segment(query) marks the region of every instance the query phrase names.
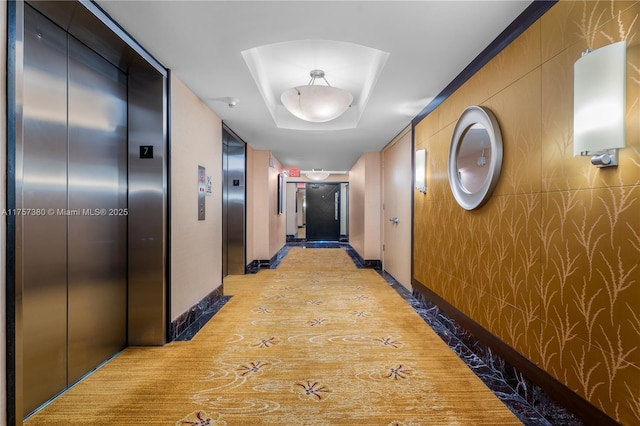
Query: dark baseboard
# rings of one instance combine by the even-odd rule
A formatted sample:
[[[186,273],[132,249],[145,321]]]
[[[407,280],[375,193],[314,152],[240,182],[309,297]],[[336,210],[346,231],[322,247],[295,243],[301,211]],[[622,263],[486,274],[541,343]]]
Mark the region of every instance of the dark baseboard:
[[[354,262],[358,268],[367,268],[374,269],[378,271],[382,271],[382,264],[381,260],[367,260],[363,259],[359,253],[350,246],[349,245],[347,252]]]
[[[257,273],[260,269],[269,269],[270,264],[270,260],[253,260],[252,262],[247,265],[246,264],[245,273],[249,274],[253,274]]]
[[[245,273],[249,274],[253,274],[257,273],[261,269],[273,269],[281,261],[283,256],[280,251],[274,255],[271,259],[267,260],[253,260],[250,264],[246,265]]]
[[[194,324],[196,324],[206,311],[210,310],[218,301],[223,295],[223,285],[220,286],[207,295],[197,303],[178,317],[178,318],[171,322],[170,336],[172,341],[177,339],[190,327]]]
[[[448,316],[455,321],[483,345],[489,348],[491,352],[499,357],[510,367],[532,383],[538,386],[554,400],[588,425],[618,425],[619,423],[600,410],[554,377],[500,339],[417,280],[412,279],[412,284],[414,291],[427,300],[435,305]]]

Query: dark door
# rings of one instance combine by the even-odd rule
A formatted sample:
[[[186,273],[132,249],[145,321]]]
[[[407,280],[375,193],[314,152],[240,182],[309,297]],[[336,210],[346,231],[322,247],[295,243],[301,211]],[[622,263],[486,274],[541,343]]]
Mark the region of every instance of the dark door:
[[[340,184],[306,184],[306,201],[307,205],[306,210],[306,237],[308,241],[338,241],[340,236]]]

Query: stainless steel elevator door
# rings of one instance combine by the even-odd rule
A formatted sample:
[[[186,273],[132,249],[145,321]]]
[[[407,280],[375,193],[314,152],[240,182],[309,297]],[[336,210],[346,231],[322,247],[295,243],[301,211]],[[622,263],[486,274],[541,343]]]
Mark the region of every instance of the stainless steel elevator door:
[[[69,211],[75,213],[68,216],[68,346],[69,384],[75,381],[126,345],[126,331],[127,285],[126,276],[127,246],[126,242],[127,212],[127,132],[126,75],[75,39],[69,37],[68,96],[69,127],[68,134],[68,195]]]
[[[23,216],[23,306],[24,402],[25,413],[29,413],[67,386],[67,223],[65,215],[56,213],[67,209],[67,37],[66,33],[30,8],[25,6],[24,69],[23,189],[23,204],[26,209],[45,209],[37,211],[44,214]]]
[[[246,263],[245,254],[245,146],[243,142],[239,141],[229,132],[223,129],[223,266],[223,277],[229,275],[241,275],[245,273]]]
[[[126,76],[30,7],[25,5],[24,85],[23,210],[34,213],[23,217],[23,292],[24,414],[30,413],[126,345],[126,258],[127,136]]]

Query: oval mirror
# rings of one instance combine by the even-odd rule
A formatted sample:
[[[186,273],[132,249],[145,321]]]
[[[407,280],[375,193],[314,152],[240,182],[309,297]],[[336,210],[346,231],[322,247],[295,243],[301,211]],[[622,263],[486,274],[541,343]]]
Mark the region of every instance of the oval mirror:
[[[496,187],[501,170],[502,158],[502,140],[500,130],[496,118],[490,110],[479,106],[470,106],[464,110],[457,122],[453,134],[449,154],[449,181],[454,197],[460,206],[467,210],[479,209],[488,199]]]

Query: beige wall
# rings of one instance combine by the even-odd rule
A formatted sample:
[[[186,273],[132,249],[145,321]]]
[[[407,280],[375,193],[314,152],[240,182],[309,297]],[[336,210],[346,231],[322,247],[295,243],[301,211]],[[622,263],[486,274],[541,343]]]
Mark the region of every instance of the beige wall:
[[[286,244],[286,214],[277,214],[278,174],[282,169],[281,165],[277,159],[273,158],[274,166],[270,167],[271,151],[255,150],[248,147],[247,152],[247,220],[251,222],[247,230],[247,264],[255,260],[270,260]]]
[[[221,285],[222,270],[221,265],[222,231],[221,214],[222,162],[222,124],[219,118],[179,80],[172,75],[171,82],[171,212],[171,320],[175,319]],[[198,221],[197,201],[198,193],[198,165],[206,167],[206,174],[213,177],[213,195],[206,198],[206,220]]]
[[[349,172],[349,243],[364,260],[380,260],[381,246],[381,216],[380,212],[381,198],[381,152],[367,152],[360,157]]]
[[[640,313],[640,71],[640,2],[585,2],[561,1],[482,69],[415,128],[416,149],[428,149],[428,191],[425,197],[416,192],[414,218],[414,278],[429,288],[613,418],[624,424],[640,424]],[[628,37],[627,100],[627,147],[621,150],[619,168],[596,169],[586,157],[572,157],[573,64],[588,47],[597,48]],[[466,106],[475,104],[489,107],[495,114],[502,130],[505,151],[502,172],[496,191],[485,207],[467,213],[454,202],[447,179],[447,155],[455,121]]]
[[[251,223],[251,232],[247,232],[247,258],[246,260],[248,264],[255,260],[269,260],[269,222],[268,218],[269,202],[269,151],[259,150],[254,150],[248,147],[247,168],[247,202],[246,207]],[[252,256],[248,256],[251,252]]]
[[[6,38],[7,32],[6,23],[7,3],[3,1],[0,5],[0,115],[0,171],[0,209],[5,209],[6,189],[6,75]],[[6,274],[5,264],[6,234],[6,220],[0,221],[0,370],[3,374],[0,374],[0,425],[6,424],[6,374],[6,362],[5,358],[6,352],[6,331],[5,327],[6,309],[6,284],[5,280]]]

